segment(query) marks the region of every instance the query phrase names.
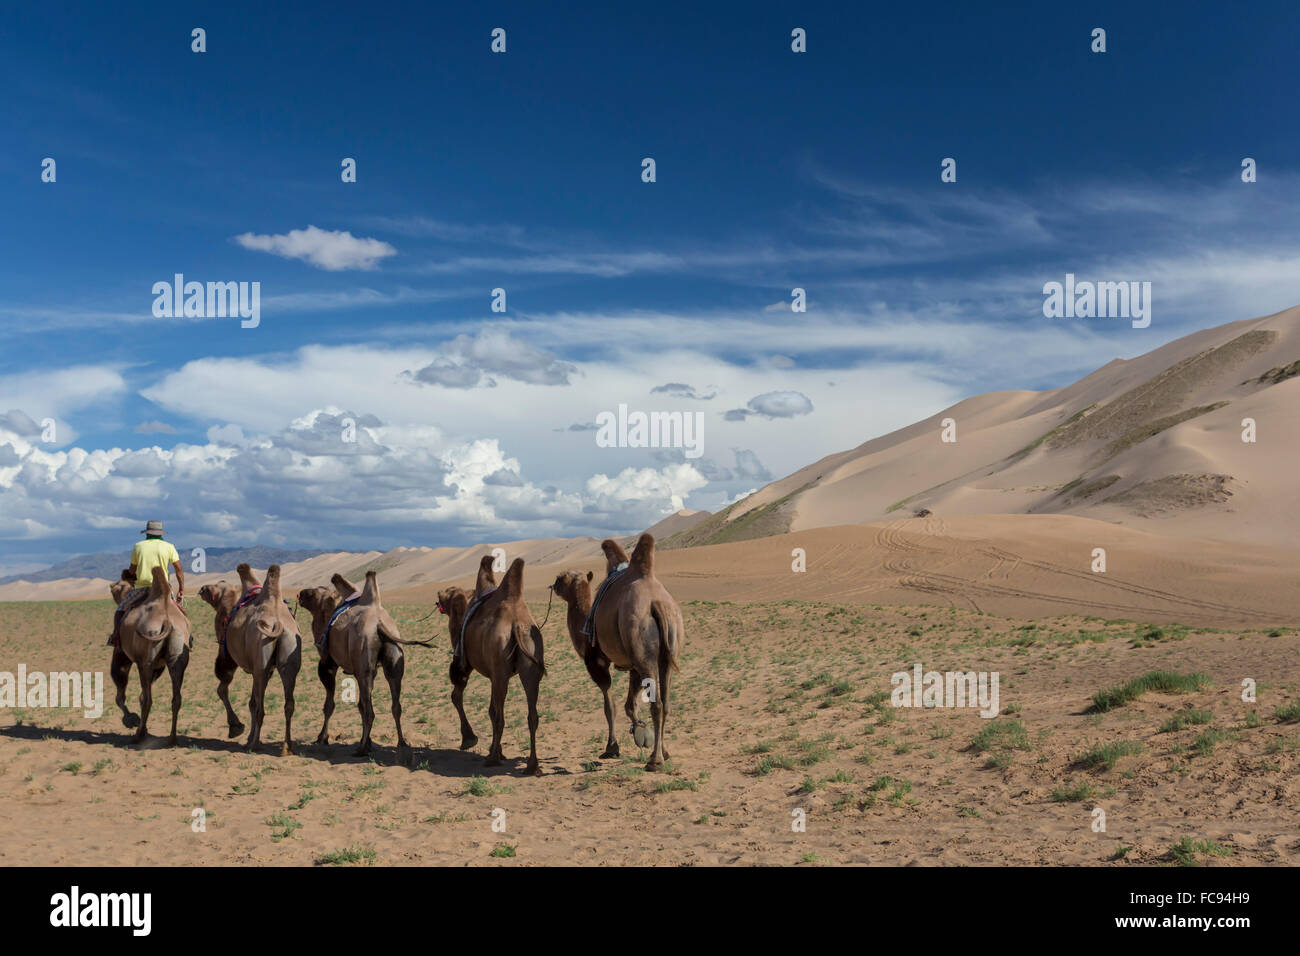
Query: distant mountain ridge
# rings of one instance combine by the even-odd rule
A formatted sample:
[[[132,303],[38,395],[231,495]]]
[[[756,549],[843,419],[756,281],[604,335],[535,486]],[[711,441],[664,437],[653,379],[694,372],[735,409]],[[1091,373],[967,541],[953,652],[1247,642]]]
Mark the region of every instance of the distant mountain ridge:
[[[0,585],[21,581],[37,583],[70,578],[102,578],[115,581],[129,562],[129,550],[77,556],[43,570],[12,575],[0,579]],[[207,548],[205,552],[206,571],[213,573],[232,571],[241,563],[246,562],[257,568],[264,568],[271,564],[285,564],[304,560],[331,552],[326,549],[286,549],[259,546],[248,548]],[[184,570],[189,572],[192,560],[188,549],[177,545]]]

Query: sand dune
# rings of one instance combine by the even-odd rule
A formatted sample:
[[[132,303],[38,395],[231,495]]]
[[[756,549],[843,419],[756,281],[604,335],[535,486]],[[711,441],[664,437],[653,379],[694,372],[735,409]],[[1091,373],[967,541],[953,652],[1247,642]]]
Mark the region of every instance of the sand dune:
[[[1300,310],[1299,306],[1265,318],[1241,321],[1194,333],[1137,358],[1114,361],[1066,388],[1043,392],[996,392],[970,398],[921,422],[817,462],[762,489],[669,542],[685,546],[910,515],[922,509],[947,517],[996,514],[1074,514],[1135,526],[1173,537],[1291,545],[1300,530],[1300,497],[1292,493],[1300,456]],[[941,423],[947,418],[956,421],[956,442],[941,441]],[[1256,422],[1257,442],[1243,442],[1243,418]]]

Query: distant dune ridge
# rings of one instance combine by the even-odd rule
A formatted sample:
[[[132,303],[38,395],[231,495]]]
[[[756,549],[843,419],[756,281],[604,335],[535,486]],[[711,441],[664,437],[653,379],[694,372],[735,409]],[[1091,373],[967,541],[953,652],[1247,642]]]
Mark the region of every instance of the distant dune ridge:
[[[1300,496],[1294,492],[1300,456],[1300,312],[1300,306],[1265,318],[1241,321],[1194,333],[1132,360],[1115,360],[1070,386],[1048,391],[993,392],[970,398],[913,425],[811,464],[716,513],[682,510],[651,526],[661,552],[657,573],[680,600],[766,601],[781,598],[859,603],[946,604],[1010,616],[1076,613],[1143,620],[1250,626],[1300,621]],[[540,539],[454,547],[325,554],[282,564],[286,590],[323,583],[336,571],[354,579],[378,569],[390,601],[429,602],[444,582],[471,584],[481,555],[499,546],[508,560],[524,557],[528,598],[545,600],[545,588],[563,568],[604,572],[597,538]],[[29,580],[0,585],[0,601],[104,597],[110,580],[84,577],[34,583]],[[186,575],[189,591],[226,575]],[[1106,549],[1108,566],[1102,574],[1092,568],[1094,548]],[[956,442],[940,440],[945,418],[956,421]],[[792,552],[806,552],[806,573],[792,573]],[[1243,442],[1243,419],[1253,419],[1257,441]]]
[[[773,483],[663,543],[664,548],[697,546],[828,526],[909,517],[922,509],[947,517],[1000,514],[1072,514],[1140,527],[1160,534],[1291,545],[1300,530],[1300,496],[1294,492],[1300,454],[1300,306],[1264,318],[1241,321],[1194,333],[1134,359],[1113,361],[1070,386],[1056,390],[995,392],[969,398],[923,421],[823,459]],[[956,421],[957,442],[941,442],[941,421]],[[1243,418],[1256,422],[1257,442],[1242,442]]]

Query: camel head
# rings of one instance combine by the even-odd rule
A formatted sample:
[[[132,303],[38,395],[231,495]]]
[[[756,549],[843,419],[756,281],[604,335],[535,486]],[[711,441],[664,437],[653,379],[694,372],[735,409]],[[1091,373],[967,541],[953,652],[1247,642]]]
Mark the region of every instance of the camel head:
[[[307,609],[311,616],[313,633],[318,636],[323,633],[330,617],[336,608],[340,600],[337,594],[332,588],[320,587],[301,589],[297,595],[297,601],[302,608]]]
[[[238,591],[231,585],[224,581],[220,581],[214,584],[201,586],[198,592],[199,598],[216,610],[231,610],[238,597]]]
[[[558,574],[552,587],[556,595],[571,605],[575,605],[581,608],[589,609],[592,601],[591,584],[594,576],[592,572],[565,571]]]
[[[451,586],[437,593],[437,606],[440,613],[450,616],[455,615],[462,615],[468,607],[471,597],[471,592],[455,586]]]
[[[607,574],[611,572],[620,564],[627,563],[629,559],[628,555],[618,542],[612,539],[605,539],[601,544],[601,548],[606,558],[607,564],[606,568]]]
[[[116,604],[120,605],[125,596],[134,587],[134,577],[129,568],[122,571],[119,580],[110,585],[110,593]]]

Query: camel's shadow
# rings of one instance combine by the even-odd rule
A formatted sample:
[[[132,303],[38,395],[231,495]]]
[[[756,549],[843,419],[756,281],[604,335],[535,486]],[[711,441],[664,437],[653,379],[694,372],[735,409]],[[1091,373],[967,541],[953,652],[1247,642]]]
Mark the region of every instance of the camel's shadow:
[[[371,753],[363,756],[354,755],[356,742],[340,741],[321,745],[301,742],[294,744],[292,755],[336,766],[361,765],[404,767],[414,772],[428,772],[441,776],[461,778],[508,776],[525,777],[526,757],[505,758],[502,764],[493,767],[485,766],[483,754],[470,750],[414,746],[410,748],[410,761],[404,761],[399,747],[372,745]],[[175,747],[166,746],[166,738],[152,735],[139,746],[132,743],[133,731],[119,732],[45,728],[25,723],[0,728],[0,735],[21,740],[37,741],[45,738],[140,751],[191,750],[239,755],[279,757],[281,744],[276,741],[265,741],[252,751],[247,750],[241,740],[179,735]],[[545,774],[571,772],[561,766],[545,769]]]

